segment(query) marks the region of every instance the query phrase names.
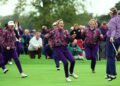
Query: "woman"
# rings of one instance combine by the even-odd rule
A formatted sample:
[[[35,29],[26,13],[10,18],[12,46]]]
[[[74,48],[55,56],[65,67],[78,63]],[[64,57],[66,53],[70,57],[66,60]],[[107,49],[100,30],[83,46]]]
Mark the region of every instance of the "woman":
[[[108,23],[108,29],[106,43],[106,49],[107,59],[106,72],[106,76],[108,76],[105,78],[109,80],[107,81],[113,81],[111,80],[116,79],[116,74],[117,76],[116,69],[115,58],[117,53],[115,51],[119,49],[118,48],[120,45],[120,15],[118,15],[118,13],[117,9],[113,7],[113,8],[110,9],[110,14],[111,18],[109,22]],[[115,44],[115,48],[114,46]],[[115,49],[116,47],[116,50]]]
[[[50,33],[46,35],[48,37],[52,39],[48,41],[50,41],[50,45],[55,52],[54,52],[57,57],[62,61],[64,65],[64,69],[65,73],[66,81],[71,82],[71,79],[69,78],[68,65],[68,61],[67,60],[71,61],[70,62],[70,75],[75,78],[79,78],[78,77],[74,72],[75,61],[72,55],[68,49],[67,46],[69,38],[70,40],[70,36],[68,32],[68,30],[67,32],[64,28],[64,24],[63,19],[62,21],[61,19],[57,21],[57,28],[52,30]],[[74,35],[73,36],[74,38]]]
[[[23,79],[24,78],[28,76],[23,72],[18,56],[18,53],[17,53],[15,44],[16,40],[15,34],[14,31],[14,22],[13,21],[9,21],[8,24],[8,28],[4,31],[3,36],[4,37],[3,40],[3,54],[5,58],[13,58],[18,69]]]
[[[89,27],[86,29],[85,34],[85,51],[87,59],[91,60],[91,67],[92,73],[95,73],[95,68],[97,55],[98,49],[98,42],[102,36],[100,33],[99,29],[97,27],[97,21],[95,19],[91,19],[89,22]]]

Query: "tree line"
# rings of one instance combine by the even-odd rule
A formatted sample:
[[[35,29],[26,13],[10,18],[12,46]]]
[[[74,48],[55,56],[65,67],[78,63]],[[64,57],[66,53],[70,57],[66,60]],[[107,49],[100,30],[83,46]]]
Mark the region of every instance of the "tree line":
[[[1,27],[5,27],[3,26],[10,20],[18,20],[22,26],[23,28],[30,29],[35,29],[40,30],[42,26],[42,25],[46,25],[50,28],[53,26],[51,26],[54,21],[58,19],[63,19],[65,23],[65,27],[68,29],[74,24],[76,23],[80,25],[87,25],[88,21],[93,17],[92,14],[88,13],[85,8],[85,6],[83,2],[87,1],[85,0],[80,0],[82,1],[76,0],[16,0],[19,2],[16,5],[13,15],[5,16],[1,16],[0,19]],[[99,16],[95,17],[97,18],[99,22],[106,21],[107,21],[111,18],[107,15],[101,15],[103,16]],[[30,11],[31,8],[34,9],[27,13],[23,13],[27,10],[26,7],[28,7]],[[119,1],[116,5],[116,6],[120,11],[120,3]],[[0,0],[1,3],[4,4],[9,0]],[[80,9],[75,9],[78,8]]]

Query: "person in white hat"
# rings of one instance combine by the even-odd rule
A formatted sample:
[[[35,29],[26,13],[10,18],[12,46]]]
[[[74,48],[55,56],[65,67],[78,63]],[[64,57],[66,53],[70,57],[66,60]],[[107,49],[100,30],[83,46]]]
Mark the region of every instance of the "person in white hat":
[[[14,31],[14,22],[13,21],[9,21],[8,24],[8,26],[6,30],[4,31],[3,36],[4,37],[3,40],[3,56],[6,58],[13,58],[13,60],[14,60],[17,67],[23,79],[24,78],[28,76],[23,72],[20,61],[19,60],[18,55],[16,51],[16,46],[15,45],[16,39]]]

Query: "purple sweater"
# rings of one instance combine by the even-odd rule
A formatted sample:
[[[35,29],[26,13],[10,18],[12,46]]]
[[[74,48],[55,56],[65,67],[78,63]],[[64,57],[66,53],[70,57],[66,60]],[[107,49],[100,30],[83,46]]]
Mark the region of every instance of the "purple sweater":
[[[4,30],[3,37],[3,47],[5,48],[10,47],[10,49],[15,49],[16,47],[15,48],[16,37],[14,31],[7,29],[8,30]]]
[[[3,44],[3,31],[0,27],[0,48]]]
[[[85,32],[85,44],[97,44],[100,39],[101,39],[100,34],[101,34],[99,29],[98,28],[91,30],[89,27]]]
[[[116,39],[120,37],[120,15],[115,15],[117,16],[112,17],[109,22],[108,25],[108,29],[107,36],[110,37],[114,37]]]
[[[65,30],[64,29],[62,30],[55,28],[57,29],[55,29],[51,31],[50,30],[49,37],[49,43],[51,47],[58,47],[63,46],[67,46],[68,43],[67,42],[68,39],[70,39],[70,34]]]

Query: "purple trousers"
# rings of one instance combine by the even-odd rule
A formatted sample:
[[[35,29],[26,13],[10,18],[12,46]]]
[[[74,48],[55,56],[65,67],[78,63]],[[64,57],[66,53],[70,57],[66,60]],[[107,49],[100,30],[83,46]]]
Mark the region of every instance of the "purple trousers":
[[[19,57],[21,52],[23,51],[23,47],[21,42],[16,41],[15,43],[16,49],[17,54],[18,52],[18,57]]]
[[[68,66],[68,61],[67,60],[71,61],[70,62],[70,73],[72,74],[74,70],[75,62],[75,61],[72,54],[70,52],[67,48],[66,46],[60,46],[62,47],[57,47],[53,48],[54,52],[61,61],[63,62],[64,66],[65,77],[69,77]]]
[[[91,68],[94,72],[95,69],[96,61],[98,49],[98,44],[92,44],[94,45],[86,44],[85,43],[85,48],[86,58],[90,60],[91,60]]]
[[[4,66],[4,59],[2,53],[0,53],[0,67]]]
[[[7,59],[13,58],[18,69],[21,74],[23,71],[18,57],[18,54],[15,49],[8,50],[4,49],[3,50],[3,54],[4,58],[8,58]],[[3,68],[4,68],[4,67],[3,66]]]
[[[110,43],[110,38],[107,38],[106,41],[106,53],[107,59],[106,72],[107,75],[112,75],[116,76],[117,75],[116,68],[116,60],[115,62],[116,54],[114,48],[111,42]],[[120,44],[120,38],[114,40],[116,41],[114,42],[116,49],[118,49]]]
[[[8,62],[8,59],[4,58],[3,53],[3,49],[0,45],[0,67],[1,67],[5,66]]]

